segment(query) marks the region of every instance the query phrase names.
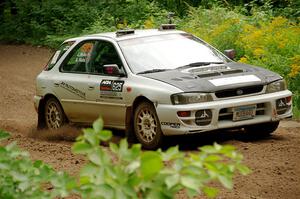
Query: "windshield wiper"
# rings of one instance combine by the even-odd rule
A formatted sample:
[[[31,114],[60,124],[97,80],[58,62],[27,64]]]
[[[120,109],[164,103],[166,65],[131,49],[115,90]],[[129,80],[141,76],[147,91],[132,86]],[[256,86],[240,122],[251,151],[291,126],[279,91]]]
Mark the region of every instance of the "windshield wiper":
[[[190,63],[190,64],[178,67],[177,69],[189,68],[192,67],[205,66],[213,64],[222,64],[225,62],[193,62],[195,63]]]
[[[151,73],[162,72],[167,70],[169,69],[150,69],[152,70],[148,70],[137,73],[138,74],[144,74]]]

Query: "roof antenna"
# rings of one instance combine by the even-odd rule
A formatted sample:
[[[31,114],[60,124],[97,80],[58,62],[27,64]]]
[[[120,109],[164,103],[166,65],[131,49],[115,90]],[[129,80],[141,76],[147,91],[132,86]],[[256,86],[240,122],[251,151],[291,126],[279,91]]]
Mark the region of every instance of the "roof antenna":
[[[167,23],[169,24],[173,24],[173,18],[175,14],[174,12],[169,12],[167,17],[168,17],[169,22]]]

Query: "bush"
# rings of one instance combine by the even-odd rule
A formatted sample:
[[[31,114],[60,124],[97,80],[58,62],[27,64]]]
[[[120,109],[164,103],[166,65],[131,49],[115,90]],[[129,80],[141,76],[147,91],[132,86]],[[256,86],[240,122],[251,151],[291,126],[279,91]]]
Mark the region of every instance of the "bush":
[[[49,166],[45,164],[41,161],[36,161],[32,162],[29,157],[28,153],[20,150],[17,146],[15,142],[14,142],[4,147],[0,146],[0,198],[13,199],[26,198],[39,199],[48,198],[63,197],[67,196],[72,189],[76,186],[76,181],[65,173],[61,172],[56,172]],[[0,130],[0,141],[9,137],[8,133]],[[46,190],[48,186],[50,189]]]
[[[201,147],[199,152],[186,154],[178,151],[178,147],[172,147],[164,152],[160,150],[156,151],[141,151],[141,144],[136,144],[129,148],[127,141],[123,139],[118,146],[111,142],[109,146],[110,151],[98,145],[103,141],[108,141],[112,135],[110,131],[102,130],[103,124],[103,120],[99,119],[93,123],[93,128],[84,129],[84,134],[78,138],[72,149],[74,153],[86,155],[90,162],[82,168],[80,175],[80,180],[79,191],[84,198],[174,198],[175,194],[180,190],[185,189],[190,197],[197,195],[203,192],[208,196],[214,197],[217,193],[217,189],[209,186],[208,183],[212,181],[219,181],[225,188],[232,189],[232,176],[236,170],[243,174],[248,174],[250,171],[247,167],[241,164],[242,159],[242,155],[237,153],[233,146],[222,146],[215,143],[214,146],[207,146]]]
[[[28,153],[19,150],[14,142],[4,147],[0,147],[0,198],[47,198],[64,197],[74,193],[84,198],[173,198],[178,191],[185,189],[187,193],[190,197],[203,193],[210,197],[216,196],[218,191],[217,189],[208,185],[211,181],[219,181],[226,189],[231,189],[233,185],[232,180],[233,175],[237,171],[244,175],[250,172],[249,168],[241,164],[242,159],[242,155],[236,152],[234,147],[229,145],[223,146],[215,143],[213,146],[207,146],[201,147],[199,152],[185,154],[179,151],[177,147],[172,147],[165,151],[141,151],[141,144],[136,144],[130,147],[125,139],[121,141],[119,145],[112,143],[109,144],[109,149],[100,146],[100,142],[109,141],[112,135],[111,131],[102,130],[103,124],[103,120],[99,119],[93,123],[93,128],[88,128],[83,130],[83,135],[79,136],[71,150],[76,154],[84,154],[89,161],[81,170],[77,182],[71,177],[65,173],[61,172],[56,172],[49,166],[39,161],[32,162],[29,158]],[[8,133],[0,130],[0,140],[4,139],[8,137]]]
[[[293,22],[283,17],[274,17],[269,13],[253,9],[251,16],[242,15],[240,9],[236,10],[229,10],[225,8],[215,7],[209,10],[200,7],[196,9],[192,8],[188,17],[183,20],[180,24],[181,28],[196,35],[212,44],[222,51],[228,49],[234,48],[237,52],[236,60],[240,62],[261,66],[269,69],[278,73],[287,80],[289,88],[293,93],[294,114],[296,118],[300,115],[300,96],[299,92],[300,82],[300,29],[299,23]]]

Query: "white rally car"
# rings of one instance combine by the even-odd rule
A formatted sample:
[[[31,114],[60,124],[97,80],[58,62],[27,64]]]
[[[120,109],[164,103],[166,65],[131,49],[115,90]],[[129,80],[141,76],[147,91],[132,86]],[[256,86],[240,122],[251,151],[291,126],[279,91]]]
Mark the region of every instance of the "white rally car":
[[[292,116],[292,93],[287,89],[285,81],[277,74],[262,68],[234,62],[217,50],[202,40],[188,33],[172,29],[172,26],[164,26],[157,30],[128,30],[90,35],[66,40],[54,54],[45,68],[37,77],[37,88],[34,102],[38,115],[38,127],[58,128],[68,122],[77,123],[92,123],[99,115],[103,117],[106,127],[125,129],[128,136],[137,138],[144,148],[153,149],[159,147],[162,142],[164,136],[190,134],[226,128],[241,128],[254,133],[269,134],[276,130],[280,120]]]

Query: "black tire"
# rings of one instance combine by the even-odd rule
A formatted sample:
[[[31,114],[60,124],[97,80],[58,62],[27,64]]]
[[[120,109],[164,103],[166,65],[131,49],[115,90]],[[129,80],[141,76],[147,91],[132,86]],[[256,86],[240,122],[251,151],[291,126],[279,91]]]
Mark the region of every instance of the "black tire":
[[[61,127],[67,122],[66,117],[62,108],[59,102],[54,98],[49,98],[46,102],[45,104],[44,115],[46,127],[50,129],[56,129]]]
[[[249,126],[248,126],[244,128],[247,134],[252,135],[260,136],[264,137],[265,136],[269,136],[278,128],[279,122],[279,121],[275,122],[270,122],[257,124]]]
[[[133,122],[134,130],[135,135],[138,141],[142,144],[143,148],[153,150],[158,148],[161,146],[163,139],[163,134],[161,130],[160,123],[158,118],[154,107],[153,104],[146,102],[141,102],[137,107],[134,112],[134,118]]]

